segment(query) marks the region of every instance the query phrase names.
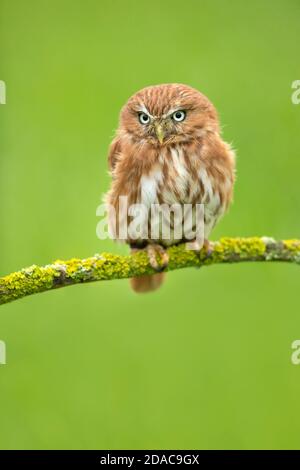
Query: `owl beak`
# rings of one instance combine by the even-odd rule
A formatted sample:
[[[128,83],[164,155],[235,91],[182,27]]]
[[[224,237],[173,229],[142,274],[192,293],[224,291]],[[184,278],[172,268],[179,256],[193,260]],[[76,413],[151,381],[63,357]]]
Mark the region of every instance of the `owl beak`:
[[[159,123],[155,123],[155,129],[156,135],[160,143],[161,144],[162,144],[164,139],[165,135],[162,125]]]

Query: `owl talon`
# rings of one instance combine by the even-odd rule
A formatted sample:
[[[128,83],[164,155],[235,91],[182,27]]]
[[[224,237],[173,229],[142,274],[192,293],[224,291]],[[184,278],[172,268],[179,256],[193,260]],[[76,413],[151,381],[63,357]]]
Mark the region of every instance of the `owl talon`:
[[[202,249],[204,249],[205,250],[206,258],[208,258],[212,255],[213,251],[213,246],[206,238],[203,243],[202,245],[197,239],[190,242],[189,241],[186,245],[186,248],[190,250],[194,250],[195,252],[198,256],[200,259]]]
[[[160,245],[156,244],[151,244],[147,245],[146,250],[149,262],[152,268],[157,272],[161,272],[165,270],[168,265],[169,260],[169,256],[165,249]],[[160,258],[160,262],[159,263],[157,259],[158,257]]]
[[[211,242],[209,240],[205,239],[204,241],[204,245],[203,245],[206,250],[206,257],[208,258],[212,255],[213,251],[213,246]]]

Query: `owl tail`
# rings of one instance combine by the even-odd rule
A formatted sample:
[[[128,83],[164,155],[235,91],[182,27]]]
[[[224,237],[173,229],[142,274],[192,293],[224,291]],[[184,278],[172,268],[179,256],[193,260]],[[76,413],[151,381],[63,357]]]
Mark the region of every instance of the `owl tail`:
[[[165,277],[165,273],[160,272],[162,273],[156,273],[152,275],[147,275],[130,279],[130,283],[133,290],[138,293],[144,293],[153,291],[159,288],[163,282]]]
[[[165,277],[165,273],[160,271],[154,274],[137,277],[130,279],[130,283],[133,290],[138,293],[142,293],[151,292],[159,288],[163,282]],[[169,258],[165,250],[160,245],[146,244],[146,250],[150,264],[154,269],[158,268],[156,256],[160,256],[163,263],[164,264],[159,266],[163,268],[167,266]],[[138,247],[133,247],[131,244],[131,253],[133,254],[140,250]]]

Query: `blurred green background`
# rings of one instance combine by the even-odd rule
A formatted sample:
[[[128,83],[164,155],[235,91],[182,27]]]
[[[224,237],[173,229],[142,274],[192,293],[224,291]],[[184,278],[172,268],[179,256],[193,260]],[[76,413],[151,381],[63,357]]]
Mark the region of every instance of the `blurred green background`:
[[[182,82],[200,89],[213,101],[220,113],[224,136],[238,151],[238,176],[233,207],[211,237],[269,235],[279,238],[299,238],[300,106],[291,104],[292,82],[300,77],[299,46],[300,4],[298,0],[256,0],[249,2],[234,0],[138,1],[0,0],[0,78],[7,84],[7,104],[0,107],[0,276],[34,263],[43,265],[57,258],[86,257],[102,251],[127,252],[126,248],[96,239],[96,208],[108,186],[106,151],[117,124],[119,109],[130,95],[146,85],[168,82]],[[300,448],[300,366],[291,365],[291,341],[300,338],[299,291],[300,267],[285,265],[248,264],[184,270],[171,273],[161,291],[140,297],[130,292],[127,280],[77,286],[27,298],[0,307],[0,338],[7,344],[7,365],[0,367],[0,448],[147,448]]]

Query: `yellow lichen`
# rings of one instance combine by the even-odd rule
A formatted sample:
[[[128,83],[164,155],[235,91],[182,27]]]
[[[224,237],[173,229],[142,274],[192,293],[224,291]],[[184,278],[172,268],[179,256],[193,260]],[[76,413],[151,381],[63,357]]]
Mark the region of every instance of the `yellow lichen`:
[[[295,239],[291,239],[289,240],[284,240],[283,243],[286,248],[291,251],[296,253],[300,253],[300,240]]]
[[[22,270],[0,278],[0,304],[5,303],[29,295],[62,286],[72,285],[78,283],[112,279],[121,279],[155,273],[150,265],[145,251],[141,251],[129,256],[123,256],[107,253],[84,259],[73,258],[67,261],[57,260],[52,264],[41,267],[34,265]],[[197,267],[219,263],[262,260],[271,261],[286,261],[300,263],[300,240],[286,240],[282,242],[277,242],[272,239],[254,237],[250,238],[223,238],[219,241],[212,242],[209,250],[205,247],[199,252],[187,250],[185,244],[168,248],[169,262],[167,270],[173,270],[193,266]]]

